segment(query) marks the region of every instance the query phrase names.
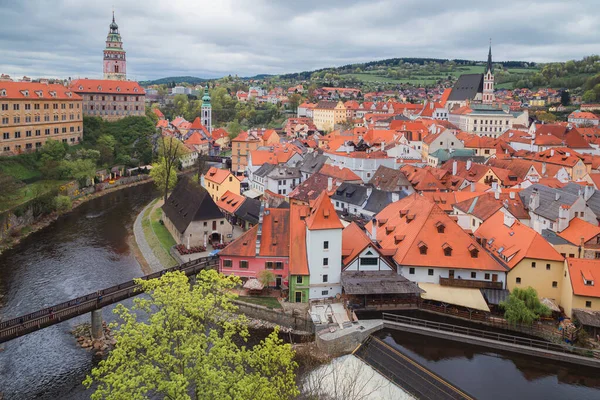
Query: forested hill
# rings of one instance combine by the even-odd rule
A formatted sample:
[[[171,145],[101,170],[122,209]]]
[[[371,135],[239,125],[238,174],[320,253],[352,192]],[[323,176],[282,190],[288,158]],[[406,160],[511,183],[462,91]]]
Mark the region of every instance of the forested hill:
[[[174,86],[181,83],[186,83],[194,85],[207,81],[208,79],[190,76],[180,76],[176,77],[167,77],[154,80],[140,81],[139,83],[144,86],[165,84]]]

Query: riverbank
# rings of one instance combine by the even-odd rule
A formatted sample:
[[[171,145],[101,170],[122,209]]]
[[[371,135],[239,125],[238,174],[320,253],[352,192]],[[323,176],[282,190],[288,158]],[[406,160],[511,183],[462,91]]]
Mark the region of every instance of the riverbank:
[[[54,212],[41,218],[33,223],[22,228],[17,234],[9,235],[5,239],[0,241],[0,255],[4,252],[12,248],[18,244],[24,239],[33,233],[41,230],[47,227],[57,220],[60,216],[71,212],[83,204],[89,201],[106,195],[120,190],[144,184],[153,181],[150,177],[147,179],[113,187],[79,197],[73,201],[71,209],[66,213],[62,213]]]

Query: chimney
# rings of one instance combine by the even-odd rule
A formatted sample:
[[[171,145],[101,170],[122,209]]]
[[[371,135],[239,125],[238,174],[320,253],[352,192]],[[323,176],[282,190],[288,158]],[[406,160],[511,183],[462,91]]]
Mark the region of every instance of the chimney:
[[[399,193],[393,192],[391,194],[391,198],[392,202],[396,202],[400,200],[400,198]]]
[[[595,192],[595,190],[593,186],[592,185],[588,185],[584,187],[584,200],[588,201]]]
[[[381,144],[381,151],[384,152],[385,150],[385,142],[384,140]]]
[[[452,175],[457,175],[457,161],[455,160],[453,160],[452,167]]]
[[[468,161],[467,159],[466,166],[466,170],[470,170],[472,165],[472,161],[469,159]]]
[[[372,222],[371,236],[371,240],[376,243],[377,241],[377,236],[376,238],[377,230],[377,221],[374,217],[371,222]]]
[[[475,192],[476,188],[475,182],[471,182],[470,186],[470,190],[471,192]]]
[[[498,187],[498,183],[496,182],[492,182],[492,186],[491,184],[492,191],[497,192]]]
[[[557,232],[561,232],[566,229],[569,225],[569,210],[563,205],[562,204],[559,208],[558,227]]]
[[[333,179],[332,177],[328,177],[327,190],[330,192],[333,188]]]
[[[560,199],[560,193],[557,191],[555,194],[555,201],[559,201]]]
[[[261,241],[262,231],[263,218],[264,214],[265,205],[264,201],[261,201],[260,206],[259,217],[257,234],[256,239],[256,247],[255,252],[256,256],[258,256],[260,252]]]
[[[503,202],[503,207],[506,209],[508,209],[509,205],[509,203],[507,199],[506,198]]]
[[[512,190],[509,194],[510,199],[515,199],[515,192],[513,191]]]
[[[542,165],[542,177],[545,177],[546,176],[547,166],[545,162],[543,162]]]
[[[494,196],[496,200],[499,200],[500,198],[500,192],[496,190],[495,192],[494,190]]]
[[[539,206],[539,194],[537,189],[533,189],[530,196],[529,203],[529,208],[531,211],[535,211]]]
[[[551,149],[550,154],[552,156],[554,156],[554,152],[555,154],[554,149]]]
[[[372,192],[372,187],[368,186],[367,186],[366,190],[367,198],[369,198],[371,196]]]
[[[570,157],[571,153],[570,155],[570,152],[567,152],[565,153],[566,157]]]

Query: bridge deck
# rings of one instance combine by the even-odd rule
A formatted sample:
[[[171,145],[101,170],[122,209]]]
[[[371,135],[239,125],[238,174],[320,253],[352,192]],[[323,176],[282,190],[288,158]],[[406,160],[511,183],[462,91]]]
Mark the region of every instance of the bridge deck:
[[[75,317],[141,294],[140,287],[132,280],[127,282],[83,296],[40,310],[8,320],[0,322],[0,344],[15,338],[70,319]],[[188,276],[197,274],[202,270],[217,265],[217,257],[205,257],[139,278],[144,280],[158,278],[167,272],[176,271],[182,271]]]
[[[438,400],[453,399],[473,399],[473,398],[409,357],[403,354],[377,338],[370,336],[353,354],[371,366],[410,394],[419,399],[434,399]]]

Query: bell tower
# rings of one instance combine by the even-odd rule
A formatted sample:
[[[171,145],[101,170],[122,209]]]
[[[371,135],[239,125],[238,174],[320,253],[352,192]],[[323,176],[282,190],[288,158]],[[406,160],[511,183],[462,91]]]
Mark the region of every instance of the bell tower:
[[[126,80],[126,52],[123,50],[121,36],[118,29],[118,26],[115,21],[114,12],[113,10],[112,24],[110,24],[109,31],[106,42],[106,46],[104,50],[104,56],[103,67],[104,79],[111,80]]]
[[[483,83],[482,104],[491,104],[495,101],[494,88],[494,81],[493,68],[491,46],[491,38],[490,43],[487,63],[486,68],[483,79]]]
[[[212,113],[211,100],[210,96],[208,92],[208,83],[206,83],[205,90],[204,94],[202,98],[201,112],[202,118],[202,123],[208,131],[210,133],[212,133]]]

